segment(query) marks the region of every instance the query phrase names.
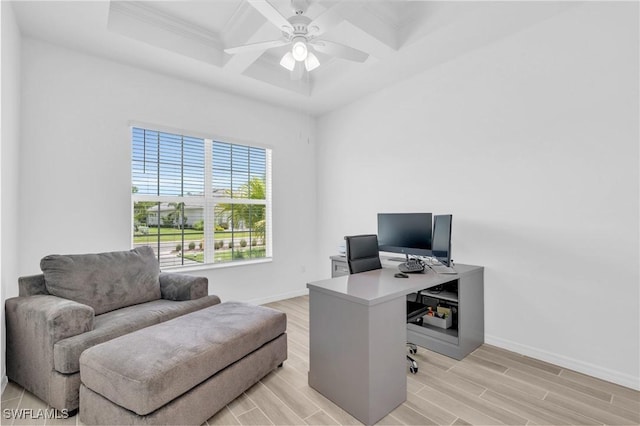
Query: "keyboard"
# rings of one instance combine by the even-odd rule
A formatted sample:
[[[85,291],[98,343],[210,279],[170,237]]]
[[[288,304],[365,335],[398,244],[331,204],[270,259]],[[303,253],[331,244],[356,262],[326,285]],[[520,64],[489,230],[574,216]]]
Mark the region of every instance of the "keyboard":
[[[440,264],[436,265],[429,265],[430,268],[435,272],[441,274],[457,274],[457,270],[456,272],[453,268]]]
[[[420,262],[419,261],[414,259],[411,259],[407,261],[398,265],[398,268],[401,272],[406,273],[418,273],[424,271],[424,265]]]

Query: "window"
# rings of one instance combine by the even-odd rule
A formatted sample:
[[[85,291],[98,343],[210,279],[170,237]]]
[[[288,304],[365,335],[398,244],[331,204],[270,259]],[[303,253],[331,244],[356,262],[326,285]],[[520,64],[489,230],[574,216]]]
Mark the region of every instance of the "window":
[[[134,127],[132,131],[132,239],[134,247],[145,245],[151,246],[158,257],[161,267],[185,266],[239,261],[271,257],[271,150],[259,147],[236,144]]]

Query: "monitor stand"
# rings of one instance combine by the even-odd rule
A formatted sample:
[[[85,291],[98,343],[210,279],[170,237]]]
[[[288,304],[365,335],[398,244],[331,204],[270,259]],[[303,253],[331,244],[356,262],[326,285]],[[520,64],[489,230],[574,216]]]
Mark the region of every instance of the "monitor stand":
[[[404,255],[406,256],[405,258],[397,257],[386,258],[388,259],[386,260],[397,262],[405,262],[409,260],[409,256],[408,254]]]

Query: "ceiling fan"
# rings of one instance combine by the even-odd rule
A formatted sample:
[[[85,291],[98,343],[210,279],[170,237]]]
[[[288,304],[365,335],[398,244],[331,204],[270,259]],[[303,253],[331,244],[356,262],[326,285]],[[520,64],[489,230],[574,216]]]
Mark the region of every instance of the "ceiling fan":
[[[305,69],[310,72],[321,64],[312,50],[340,58],[358,62],[363,62],[367,60],[369,54],[360,50],[338,43],[317,38],[329,29],[342,21],[339,8],[335,6],[313,20],[304,15],[308,5],[308,0],[291,0],[294,15],[286,19],[268,0],[247,0],[253,7],[282,31],[282,38],[274,40],[255,43],[224,49],[226,53],[233,54],[251,51],[262,51],[291,44],[292,48],[281,58],[280,65],[292,72],[291,79],[300,79]]]

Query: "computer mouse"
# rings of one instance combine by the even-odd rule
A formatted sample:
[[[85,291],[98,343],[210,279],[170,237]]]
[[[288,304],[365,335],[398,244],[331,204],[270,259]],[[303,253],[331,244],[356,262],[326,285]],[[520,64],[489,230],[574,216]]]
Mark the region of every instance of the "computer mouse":
[[[403,273],[396,273],[394,276],[394,277],[399,278],[408,278],[408,275]]]

